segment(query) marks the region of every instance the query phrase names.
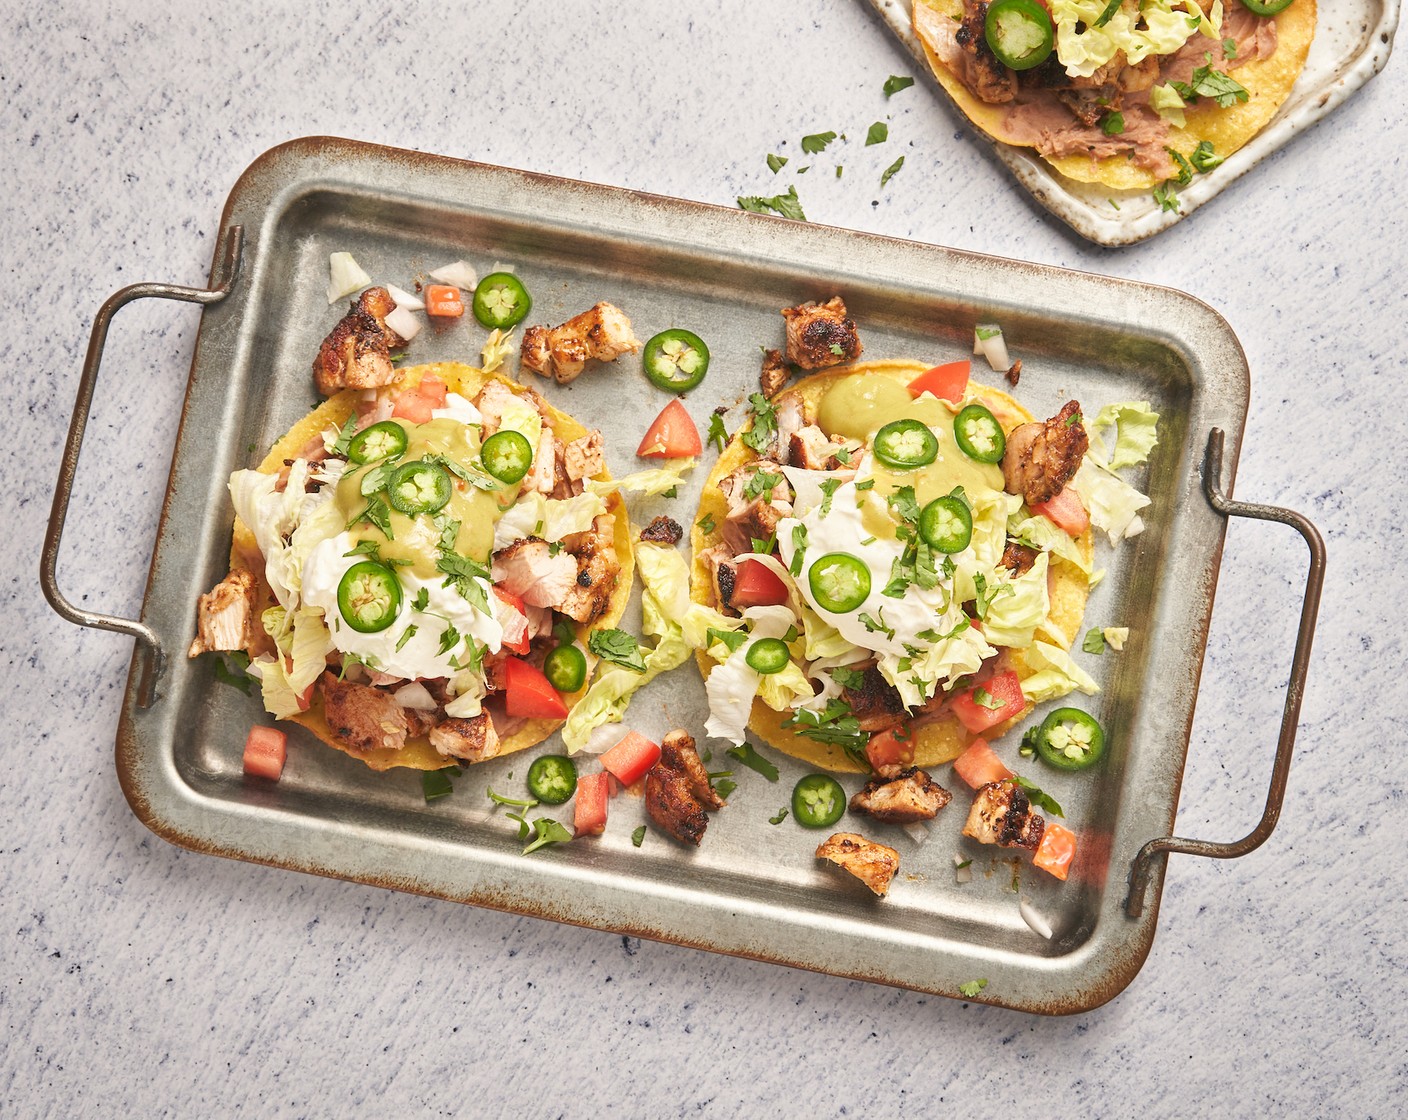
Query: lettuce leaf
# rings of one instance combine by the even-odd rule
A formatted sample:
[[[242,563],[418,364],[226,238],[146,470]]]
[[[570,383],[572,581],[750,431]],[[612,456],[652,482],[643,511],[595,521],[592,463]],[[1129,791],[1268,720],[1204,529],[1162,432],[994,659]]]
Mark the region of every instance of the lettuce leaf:
[[[1008,531],[1012,537],[1025,544],[1040,551],[1049,552],[1069,562],[1088,575],[1091,569],[1076,543],[1075,539],[1048,519],[1038,515],[1023,517],[1018,514],[1009,519]]]
[[[1127,1],[1101,26],[1099,22],[1108,0],[1051,0],[1050,9],[1056,31],[1056,54],[1070,77],[1088,77],[1123,50],[1130,64],[1137,64],[1150,55],[1167,55],[1176,52],[1204,22],[1201,11],[1194,0],[1142,0],[1136,5]]]
[[[585,493],[566,499],[551,499],[538,492],[523,493],[495,525],[494,551],[506,548],[515,541],[534,536],[550,542],[561,541],[565,536],[590,530],[596,517],[606,512],[605,502],[596,493]]]
[[[1108,405],[1101,409],[1090,426],[1091,448],[1089,453],[1102,465],[1113,471],[1145,462],[1158,441],[1156,426],[1159,418],[1146,401],[1134,401]],[[1116,431],[1116,442],[1112,453],[1107,453],[1101,433],[1105,429],[1113,426]]]
[[[1021,683],[1023,694],[1033,703],[1040,703],[1061,697],[1078,690],[1088,695],[1096,695],[1100,690],[1095,681],[1077,665],[1067,652],[1058,646],[1037,640],[1023,654],[1028,666],[1037,671]]]
[[[643,470],[607,481],[587,480],[586,489],[594,494],[603,495],[616,491],[638,493],[647,496],[656,496],[666,493],[681,484],[683,475],[696,465],[697,460],[692,457],[669,461],[663,467]]]
[[[1039,553],[1031,568],[1023,575],[1014,577],[1005,568],[995,571],[999,586],[1011,587],[1011,593],[994,595],[983,623],[983,635],[991,645],[1024,648],[1030,644],[1038,627],[1045,621],[1050,609],[1047,579],[1049,560],[1048,553]]]
[[[1111,543],[1116,544],[1126,537],[1135,535],[1144,527],[1138,516],[1139,511],[1150,505],[1150,499],[1088,456],[1083,461],[1071,484],[1079,495],[1088,512],[1093,525],[1106,533]]]

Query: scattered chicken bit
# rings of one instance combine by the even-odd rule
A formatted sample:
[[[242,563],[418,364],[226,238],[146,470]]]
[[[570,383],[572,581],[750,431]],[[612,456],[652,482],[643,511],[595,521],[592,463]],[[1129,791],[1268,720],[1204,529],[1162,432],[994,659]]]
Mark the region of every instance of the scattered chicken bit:
[[[808,424],[807,404],[798,392],[789,392],[780,396],[773,402],[777,432],[772,445],[771,453],[779,462],[787,463],[793,436]]]
[[[333,734],[340,742],[356,751],[368,751],[376,749],[400,749],[413,729],[408,719],[408,712],[388,693],[370,685],[338,680],[332,673],[324,673],[318,682],[323,699],[325,718]]]
[[[872,733],[889,729],[903,720],[906,714],[903,702],[897,689],[887,681],[876,666],[872,664],[862,670],[863,682],[859,689],[843,688],[842,697],[849,704],[861,730]]]
[[[705,565],[710,577],[714,592],[714,603],[721,611],[734,617],[738,617],[738,611],[732,608],[731,603],[737,576],[737,567],[732,561],[734,553],[725,545],[719,544],[700,551],[698,555]]]
[[[840,297],[833,297],[825,303],[805,302],[797,307],[783,309],[781,313],[786,321],[786,360],[808,372],[856,360],[863,350],[854,321],[847,316],[846,306]]]
[[[1022,359],[1016,359],[1010,368],[1005,372],[1005,378],[1011,386],[1015,387],[1019,384],[1022,368]]]
[[[494,555],[490,574],[494,583],[510,593],[521,597],[527,605],[538,607],[553,607],[562,602],[576,587],[578,566],[575,558],[566,551],[559,551],[554,555],[549,543],[535,537],[515,542]]]
[[[890,780],[873,780],[851,798],[849,805],[851,810],[864,812],[885,823],[908,823],[931,819],[951,801],[951,793],[934,781],[927,772],[916,767],[909,767]]]
[[[442,756],[459,758],[472,762],[478,762],[497,756],[501,749],[501,742],[488,712],[483,711],[471,718],[447,718],[429,731],[428,737],[431,744]]]
[[[326,397],[346,388],[367,389],[397,383],[402,375],[391,363],[390,350],[406,345],[405,339],[385,326],[384,318],[395,309],[395,302],[384,287],[372,287],[363,292],[322,343],[313,365],[316,387]]]
[[[745,465],[722,480],[719,485],[729,504],[723,531],[724,542],[734,555],[753,552],[752,539],[765,540],[772,535],[781,519],[792,515],[792,492],[778,463],[769,459],[759,459]],[[756,490],[750,497],[749,490],[762,472],[777,478],[770,490]]]
[[[607,609],[621,569],[614,545],[614,518],[607,513],[595,518],[592,530],[564,537],[563,543],[566,551],[577,567],[574,583],[559,602],[548,604],[579,623],[591,623]]]
[[[645,803],[648,814],[658,826],[682,843],[698,845],[708,825],[706,810],[723,808],[724,802],[710,784],[706,770],[695,748],[694,739],[684,730],[675,730],[665,736],[661,744],[661,758],[645,777]]]
[[[678,522],[667,516],[662,515],[654,518],[650,524],[640,532],[639,537],[641,541],[672,546],[678,544],[683,538],[683,528]]]
[[[188,648],[188,658],[210,651],[231,651],[249,648],[256,635],[254,624],[257,604],[257,580],[251,571],[237,567],[209,592],[200,596],[198,603],[198,634]]]
[[[549,495],[563,482],[571,483],[564,466],[565,444],[549,429],[544,426],[531,468],[524,480],[524,488]]]
[[[622,354],[639,350],[641,344],[634,336],[630,320],[620,309],[607,302],[600,303],[555,328],[536,326],[525,329],[521,347],[521,362],[524,367],[544,376],[551,376],[560,384],[568,383],[579,376],[588,360],[603,362],[613,361]]]
[[[770,398],[780,391],[790,378],[792,373],[791,367],[786,363],[780,350],[772,349],[765,351],[762,361],[760,376],[760,383],[763,394]]]
[[[1022,544],[1016,541],[1009,540],[1000,558],[1000,565],[1008,570],[1015,576],[1023,575],[1031,569],[1038,555],[1038,550]]]
[[[516,394],[505,382],[494,379],[486,381],[474,403],[481,415],[481,438],[486,439],[497,432],[502,425],[503,415],[507,409],[526,402],[535,408],[543,418],[545,428],[551,428],[551,424],[547,423],[547,411],[541,396],[535,393]]]
[[[1072,399],[1053,417],[1045,421],[1020,425],[1008,435],[1002,465],[1007,492],[1022,496],[1030,507],[1053,499],[1075,475],[1089,446],[1088,436],[1083,426],[1079,403]]]
[[[567,475],[573,482],[598,476],[605,471],[604,444],[602,433],[598,430],[593,429],[584,436],[565,444],[564,463]]]
[[[829,860],[860,880],[877,896],[885,896],[899,867],[900,858],[898,851],[854,833],[835,833],[816,849],[815,858]]]
[[[1006,779],[984,785],[978,790],[962,833],[983,843],[1009,847],[1019,847],[1034,850],[1039,846],[1045,827],[1044,817],[1031,812],[1031,804],[1025,791],[1014,780]]]
[[[980,100],[988,104],[999,104],[1012,101],[1016,95],[1018,86],[1016,73],[1010,70],[999,61],[986,40],[985,23],[988,7],[987,3],[966,3],[963,21],[954,36],[961,53],[961,76],[964,82]]]

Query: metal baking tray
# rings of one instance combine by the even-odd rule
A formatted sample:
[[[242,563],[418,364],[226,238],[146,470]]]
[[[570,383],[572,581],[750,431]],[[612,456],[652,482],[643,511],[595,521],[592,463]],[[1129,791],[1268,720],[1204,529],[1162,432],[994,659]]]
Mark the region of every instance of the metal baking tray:
[[[195,850],[957,997],[963,984],[985,978],[980,1001],[1052,1014],[1079,1011],[1109,1000],[1132,979],[1151,947],[1168,850],[1236,856],[1262,842],[1274,824],[1292,748],[1324,557],[1315,529],[1297,515],[1229,500],[1250,385],[1245,357],[1229,325],[1203,302],[1168,289],[343,140],[310,137],[266,152],[242,175],[227,200],[209,289],[140,284],[111,296],[94,323],[40,572],[47,598],[66,618],[138,638],[116,738],[117,775],[136,816],[163,838]],[[521,856],[515,829],[483,791],[519,788],[531,752],[472,766],[449,797],[427,805],[415,772],[375,773],[293,729],[289,765],[277,785],[241,775],[244,732],[265,718],[258,700],[215,682],[208,659],[186,660],[197,598],[225,573],[232,515],[225,484],[230,471],[250,464],[314,402],[309,362],[339,314],[324,299],[328,253],[349,249],[374,278],[407,284],[416,273],[464,256],[481,269],[511,263],[534,294],[533,322],[559,322],[602,298],[626,308],[641,336],[681,323],[706,335],[715,356],[707,382],[686,403],[701,427],[715,404],[736,402],[757,385],[760,345],[780,342],[780,307],[840,293],[860,326],[868,356],[947,360],[969,352],[975,321],[998,320],[1024,368],[1019,396],[1040,416],[1071,395],[1093,408],[1118,399],[1148,398],[1161,413],[1160,442],[1149,463],[1147,530],[1101,562],[1110,572],[1091,600],[1092,617],[1132,628],[1125,654],[1084,659],[1103,687],[1098,709],[1114,744],[1097,774],[1041,776],[1083,839],[1071,880],[1063,884],[962,839],[963,800],[940,815],[923,847],[888,825],[864,829],[902,851],[902,872],[884,901],[812,858],[818,834],[770,821],[806,768],[782,757],[778,783],[737,767],[738,788],[695,852],[652,832],[638,849],[630,834],[646,818],[639,798],[617,797],[606,835]],[[59,591],[56,559],[108,324],[121,305],[146,296],[205,303],[141,618],[134,621],[78,610]],[[1285,520],[1307,537],[1312,562],[1266,816],[1235,846],[1171,839],[1228,514]],[[628,359],[545,390],[552,401],[606,432],[612,472],[634,469],[633,447],[664,398]],[[652,736],[679,725],[701,734],[706,708],[698,672],[688,664],[637,695],[629,723]],[[469,319],[415,339],[410,360],[476,359],[485,334]],[[707,457],[677,501],[632,506],[639,521],[667,508],[688,520],[707,469]],[[1023,923],[1014,884],[1056,930],[1046,941]],[[955,883],[953,853],[973,856],[973,882]]]
[[[1386,66],[1400,14],[1400,0],[1344,0],[1320,6],[1315,37],[1304,67],[1289,96],[1266,127],[1211,174],[1197,176],[1190,185],[1178,189],[1180,210],[1164,211],[1148,191],[1114,191],[1098,184],[1083,184],[1059,174],[1029,149],[1003,144],[972,127],[1035,200],[1087,239],[1111,247],[1136,243],[1170,227],[1206,203],[1292,139],[1338,107]],[[934,76],[912,26],[913,0],[866,0],[913,57],[934,91],[951,104],[947,92]],[[1118,211],[1109,204],[1112,195],[1118,203]],[[960,109],[953,110],[968,125]]]

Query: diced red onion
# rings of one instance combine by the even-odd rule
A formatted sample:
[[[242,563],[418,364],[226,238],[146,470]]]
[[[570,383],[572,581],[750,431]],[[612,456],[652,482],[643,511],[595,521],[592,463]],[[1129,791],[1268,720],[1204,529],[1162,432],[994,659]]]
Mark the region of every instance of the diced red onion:
[[[965,884],[972,881],[972,875],[971,860],[955,852],[953,858],[955,869],[955,879],[958,884]]]
[[[422,329],[422,322],[408,309],[398,305],[393,311],[386,315],[384,321],[386,326],[407,341],[413,339]]]
[[[929,831],[928,826],[921,822],[911,822],[902,826],[904,831],[916,846],[923,846],[929,838]]]
[[[422,299],[392,284],[386,284],[386,289],[393,299],[398,308],[403,308],[409,311],[422,311],[426,308]]]
[[[1019,907],[1021,915],[1029,927],[1040,936],[1048,940],[1053,937],[1053,929],[1043,916],[1024,898],[1021,898]]]

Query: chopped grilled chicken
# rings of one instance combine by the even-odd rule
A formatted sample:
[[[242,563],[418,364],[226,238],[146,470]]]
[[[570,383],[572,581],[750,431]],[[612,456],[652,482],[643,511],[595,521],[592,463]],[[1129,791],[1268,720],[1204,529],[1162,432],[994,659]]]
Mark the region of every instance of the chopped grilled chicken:
[[[654,518],[650,524],[639,533],[640,540],[646,542],[673,546],[678,544],[683,538],[683,528],[678,522],[667,516],[661,515]]]
[[[248,650],[256,637],[255,618],[258,591],[256,577],[246,569],[236,568],[209,592],[200,596],[198,603],[198,634],[188,647],[188,658],[210,651]]]
[[[785,320],[786,347],[785,354],[787,361],[805,370],[816,370],[856,360],[863,350],[854,321],[847,316],[846,306],[840,297],[833,297],[822,305],[809,301],[796,307],[783,309],[781,313]]]
[[[885,896],[899,867],[900,858],[898,851],[854,833],[835,833],[816,849],[815,858],[829,860],[860,880],[877,896]]]
[[[1001,63],[987,43],[985,25],[989,4],[984,0],[966,0],[964,18],[953,37],[962,53],[960,77],[977,98],[988,104],[998,104],[1012,101],[1016,95],[1018,86],[1016,74]]]
[[[845,481],[853,476],[861,445],[854,441],[832,442],[819,427],[810,423],[791,435],[788,459],[790,465],[810,470],[840,471]]]
[[[494,583],[510,593],[521,597],[527,605],[538,607],[554,607],[565,600],[577,586],[578,565],[575,558],[565,550],[554,555],[548,542],[534,537],[516,542],[495,554],[491,566],[491,576]]]
[[[862,670],[863,682],[859,689],[842,688],[842,698],[848,703],[862,730],[873,733],[891,728],[903,720],[906,713],[898,690],[885,679],[877,667],[872,664]]]
[[[736,582],[737,566],[732,562],[734,554],[724,543],[701,550],[698,554],[709,573],[714,593],[714,604],[726,614],[737,618],[739,612],[731,606],[731,602]]]
[[[524,367],[544,376],[551,376],[560,384],[568,383],[580,375],[588,359],[603,362],[613,361],[622,354],[639,350],[641,344],[634,336],[630,320],[620,309],[607,302],[600,302],[556,328],[537,326],[526,328],[521,347],[521,362]]]
[[[338,680],[332,673],[323,673],[318,686],[323,698],[325,718],[335,737],[354,751],[368,751],[376,749],[400,749],[413,729],[406,710],[387,692],[370,685]]]
[[[1023,575],[1031,569],[1038,554],[1037,550],[1013,540],[1009,540],[1000,558],[1000,565],[1008,570],[1015,576]]]
[[[978,790],[962,833],[983,843],[1034,850],[1040,845],[1046,822],[1039,814],[1032,813],[1029,799],[1025,791],[1012,779],[985,784]]]
[[[595,519],[592,530],[564,537],[565,552],[576,565],[575,580],[559,602],[548,604],[579,623],[591,623],[607,609],[618,578],[620,567],[614,544],[614,517],[604,514]]]
[[[542,431],[532,466],[524,481],[524,488],[546,494],[552,494],[559,484],[568,481],[564,465],[565,447],[562,440],[546,427]]]
[[[598,476],[605,471],[603,434],[598,430],[593,429],[584,436],[565,444],[564,455],[564,463],[567,475],[570,479],[577,481]]]
[[[397,383],[403,375],[391,364],[390,350],[406,345],[406,340],[385,326],[384,318],[395,309],[395,302],[384,287],[372,287],[363,292],[322,343],[312,367],[318,390],[327,397],[345,388],[366,389]]]
[[[447,718],[429,731],[428,737],[431,744],[442,756],[459,758],[472,762],[478,762],[497,756],[501,749],[501,741],[488,712],[483,711],[471,718]]]
[[[789,392],[780,396],[773,402],[777,429],[771,451],[775,458],[781,463],[787,463],[791,447],[792,437],[807,424],[806,405],[801,395],[796,392]]]
[[[765,351],[762,361],[760,376],[760,384],[764,396],[770,398],[780,391],[791,377],[791,367],[786,363],[780,350],[771,349]]]
[[[698,755],[693,738],[684,730],[675,730],[666,735],[661,744],[661,758],[647,774],[645,781],[645,801],[647,813],[659,827],[683,843],[698,845],[708,825],[706,810],[722,808],[724,802],[710,784],[705,767]]]
[[[781,519],[792,515],[792,492],[778,463],[770,459],[759,459],[743,466],[721,481],[720,488],[730,505],[723,528],[724,541],[735,555],[754,551],[751,539],[766,540],[771,536]],[[769,490],[756,490],[750,495],[749,491],[761,473],[776,477],[776,481]]]
[[[496,379],[489,379],[484,385],[474,402],[481,415],[481,438],[485,439],[499,431],[505,409],[516,403],[529,403],[544,417],[545,427],[551,427],[546,421],[547,412],[542,405],[542,398],[536,393],[519,396],[505,383]]]
[[[910,767],[900,771],[891,781],[872,780],[849,800],[850,810],[864,812],[883,823],[908,823],[931,819],[951,801],[951,793],[934,781],[927,772],[916,767]]]
[[[1053,417],[1045,421],[1020,425],[1008,435],[1002,465],[1007,492],[1022,496],[1030,507],[1053,499],[1074,477],[1089,446],[1088,436],[1083,426],[1079,402],[1071,400]]]

